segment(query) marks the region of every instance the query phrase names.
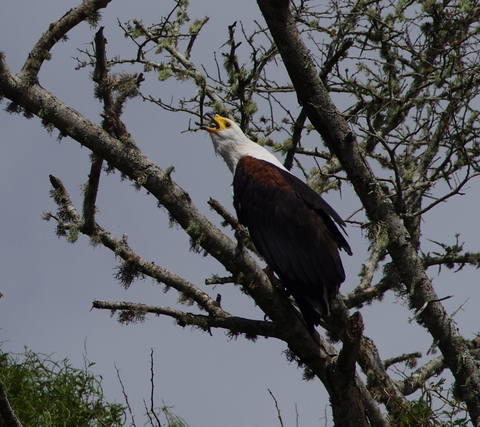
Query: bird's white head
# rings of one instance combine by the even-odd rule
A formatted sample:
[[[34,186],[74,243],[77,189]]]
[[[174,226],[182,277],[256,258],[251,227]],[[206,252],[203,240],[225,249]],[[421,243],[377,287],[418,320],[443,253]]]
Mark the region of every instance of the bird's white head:
[[[210,134],[216,153],[220,154],[223,158],[233,174],[237,164],[240,159],[245,156],[250,156],[267,161],[283,169],[285,169],[276,157],[267,150],[249,139],[246,136],[236,123],[229,119],[216,114],[206,114],[212,121],[211,127],[201,127]]]

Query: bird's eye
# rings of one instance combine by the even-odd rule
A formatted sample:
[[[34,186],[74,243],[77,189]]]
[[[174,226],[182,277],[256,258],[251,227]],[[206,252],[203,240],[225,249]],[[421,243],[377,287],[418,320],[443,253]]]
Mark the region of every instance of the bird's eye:
[[[231,126],[232,125],[228,122],[226,122],[225,125],[227,128]]]

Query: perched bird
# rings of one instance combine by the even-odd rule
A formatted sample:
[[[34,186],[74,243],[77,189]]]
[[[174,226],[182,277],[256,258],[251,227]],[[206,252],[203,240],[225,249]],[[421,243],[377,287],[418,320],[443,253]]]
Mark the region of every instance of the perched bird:
[[[288,171],[272,153],[247,138],[238,125],[229,119],[209,112],[207,116],[212,120],[211,127],[202,127],[210,134],[216,153],[221,155],[234,175],[233,183],[234,205],[240,223],[247,227],[254,245],[286,289],[295,300],[310,330],[319,324],[320,319],[329,314],[329,302],[338,292],[340,284],[346,279],[339,252],[341,248],[351,255],[351,249],[335,222],[343,229],[345,223],[335,211],[312,189]]]

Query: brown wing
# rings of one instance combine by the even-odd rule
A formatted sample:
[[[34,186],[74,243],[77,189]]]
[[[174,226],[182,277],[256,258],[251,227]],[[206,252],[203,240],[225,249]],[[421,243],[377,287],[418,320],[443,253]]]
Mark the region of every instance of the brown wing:
[[[234,205],[240,222],[248,228],[253,242],[258,250],[296,300],[309,326],[317,325],[321,316],[328,314],[328,302],[338,291],[340,284],[346,279],[339,253],[340,248],[351,254],[350,247],[335,224],[334,220],[341,226],[345,225],[338,215],[317,193],[296,177],[270,163],[246,155],[238,163],[234,177]]]

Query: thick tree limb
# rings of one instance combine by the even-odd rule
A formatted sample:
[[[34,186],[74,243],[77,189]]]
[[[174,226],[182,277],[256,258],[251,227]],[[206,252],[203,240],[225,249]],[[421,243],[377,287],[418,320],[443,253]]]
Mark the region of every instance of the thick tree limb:
[[[103,159],[92,154],[91,159],[91,168],[88,177],[88,181],[85,186],[84,192],[85,192],[83,207],[84,226],[86,234],[92,231],[95,223],[96,204],[101,172],[103,164]]]
[[[285,169],[291,170],[293,166],[293,162],[294,158],[297,148],[300,144],[302,134],[307,117],[305,109],[302,109],[300,112],[293,125],[292,140],[292,147],[287,151],[284,162]]]
[[[360,349],[363,329],[363,321],[361,313],[357,312],[346,320],[345,337],[343,341],[343,346],[335,362],[329,365],[328,370],[331,374],[330,383],[333,389],[330,394],[330,398],[336,426],[352,425],[352,422],[358,423],[359,426],[368,425],[365,415],[366,411],[364,400],[365,396],[360,393],[358,387],[352,386],[358,378],[356,378],[356,363]],[[348,407],[344,404],[348,401]]]
[[[331,335],[336,339],[341,339],[344,344],[342,351],[344,354],[355,358],[362,369],[367,375],[367,383],[370,393],[375,396],[375,399],[384,403],[391,414],[397,416],[409,405],[397,384],[393,381],[387,373],[384,365],[376,347],[372,340],[362,335],[362,329],[360,324],[355,321],[355,315],[349,316],[348,310],[341,299],[337,298],[331,305],[331,313],[327,327]],[[365,407],[368,408],[369,402],[365,402]],[[343,417],[340,412],[339,417]]]

